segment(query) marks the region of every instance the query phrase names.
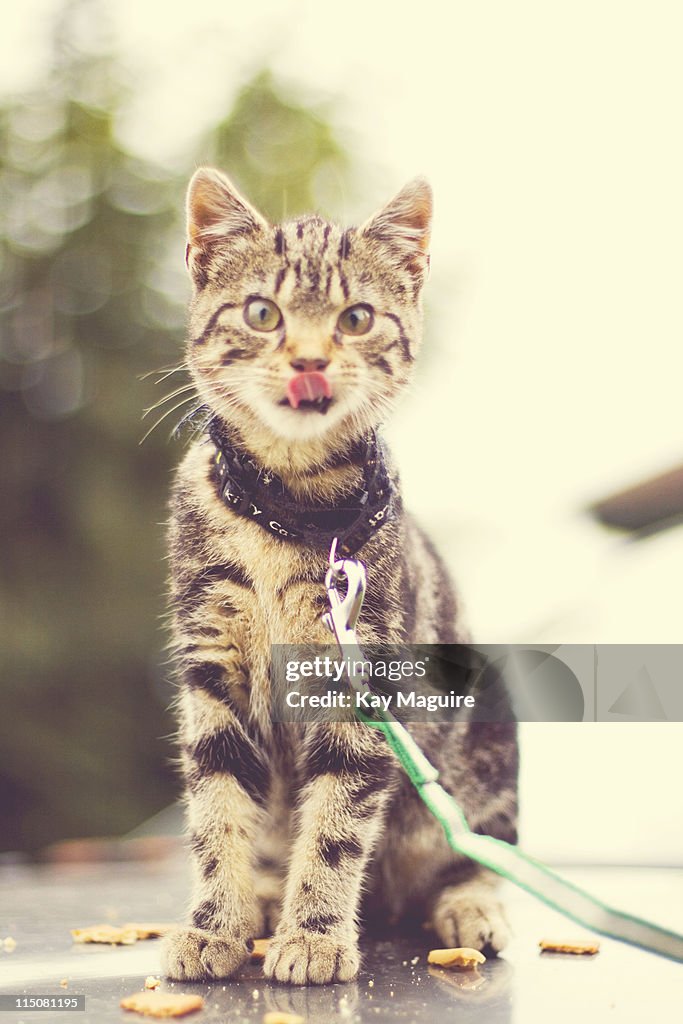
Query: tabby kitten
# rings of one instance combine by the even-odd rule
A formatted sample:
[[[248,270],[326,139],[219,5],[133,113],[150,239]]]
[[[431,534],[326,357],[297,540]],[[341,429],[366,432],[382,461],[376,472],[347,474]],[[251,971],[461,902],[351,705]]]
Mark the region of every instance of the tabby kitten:
[[[362,724],[273,724],[269,711],[270,645],[331,642],[321,619],[328,544],[314,510],[360,509],[360,526],[345,542],[368,566],[368,591],[358,631],[360,644],[457,642],[455,599],[445,571],[433,547],[401,506],[396,474],[374,432],[412,376],[421,333],[421,291],[427,272],[432,199],[428,183],[417,178],[360,228],[345,230],[314,215],[272,227],[217,170],[201,168],[189,186],[187,260],[193,284],[186,359],[200,396],[213,413],[211,436],[193,442],[180,467],[173,491],[170,533],[173,626],[179,676],[180,737],[195,880],[190,924],[164,940],[165,973],[174,979],[228,978],[248,957],[253,937],[274,933],[263,968],[268,978],[298,984],[348,981],[359,971],[358,920],[362,913],[392,921],[414,913],[431,924],[442,944],[501,950],[508,935],[492,876],[451,851],[438,824],[426,812],[380,733]],[[476,829],[515,842],[517,756],[514,725],[421,724],[410,727]],[[364,490],[373,514],[363,519]]]

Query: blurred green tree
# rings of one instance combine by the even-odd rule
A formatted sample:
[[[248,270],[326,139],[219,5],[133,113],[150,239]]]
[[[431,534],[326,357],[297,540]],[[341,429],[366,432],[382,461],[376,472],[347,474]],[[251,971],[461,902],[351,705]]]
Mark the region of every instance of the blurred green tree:
[[[204,146],[207,162],[226,169],[247,192],[249,198],[268,218],[279,220],[322,208],[332,214],[349,185],[349,162],[327,119],[329,113],[304,106],[285,95],[267,69],[258,74],[240,91],[228,116],[213,129]]]
[[[141,446],[140,410],[159,401],[152,379],[140,380],[152,368],[179,363],[187,288],[183,262],[182,196],[187,178],[128,152],[116,138],[116,121],[127,100],[118,63],[99,43],[89,47],[82,2],[67,6],[55,30],[55,63],[42,86],[26,97],[0,100],[0,180],[4,199],[0,232],[0,434],[3,444],[3,499],[0,511],[0,664],[3,710],[0,720],[0,849],[34,851],[60,837],[123,834],[172,799],[177,787],[170,764],[172,721],[167,710],[172,694],[163,657],[164,519],[170,472],[180,453],[167,443],[167,424],[179,420],[194,399],[189,391],[161,403],[153,416],[169,415]],[[324,205],[347,174],[347,161],[324,116],[283,94],[266,71],[242,87],[226,117],[188,158],[187,168],[208,160],[226,168],[267,215],[278,216]],[[174,366],[164,385],[173,393],[186,380]]]

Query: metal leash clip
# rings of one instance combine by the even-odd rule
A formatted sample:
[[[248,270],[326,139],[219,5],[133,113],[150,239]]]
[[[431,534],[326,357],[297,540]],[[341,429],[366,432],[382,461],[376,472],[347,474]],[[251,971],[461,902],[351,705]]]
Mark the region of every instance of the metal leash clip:
[[[335,537],[331,544],[329,556],[329,567],[326,575],[325,584],[331,609],[322,618],[323,624],[332,632],[336,639],[342,654],[349,654],[348,647],[357,647],[357,640],[355,630],[365,596],[366,584],[366,575],[364,566],[360,561],[353,559],[337,559],[336,554],[338,539]],[[337,584],[346,580],[346,592],[341,595]]]
[[[356,636],[356,626],[364,600],[366,588],[366,575],[363,563],[355,559],[337,559],[336,555],[338,540],[335,536],[331,546],[329,556],[329,566],[325,581],[330,609],[322,618],[323,623],[335,637],[340,652],[346,663],[346,677],[352,689],[359,692],[367,692],[369,688],[369,679],[366,675],[363,667],[364,655]],[[346,590],[344,594],[339,593],[338,583],[346,581]]]

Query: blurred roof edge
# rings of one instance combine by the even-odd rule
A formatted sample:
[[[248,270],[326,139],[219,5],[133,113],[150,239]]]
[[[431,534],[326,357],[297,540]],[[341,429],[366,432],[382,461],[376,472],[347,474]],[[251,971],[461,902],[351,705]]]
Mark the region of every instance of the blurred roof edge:
[[[683,464],[672,469],[619,492],[589,506],[588,511],[603,525],[646,536],[680,524],[683,520]]]

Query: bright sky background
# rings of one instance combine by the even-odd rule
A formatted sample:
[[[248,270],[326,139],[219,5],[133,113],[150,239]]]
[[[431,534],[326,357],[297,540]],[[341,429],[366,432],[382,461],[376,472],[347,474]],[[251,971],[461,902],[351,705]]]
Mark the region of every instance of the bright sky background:
[[[409,503],[429,523],[459,575],[472,622],[481,640],[679,641],[683,547],[680,529],[630,551],[576,515],[587,502],[683,459],[683,421],[680,398],[683,369],[683,145],[681,131],[683,7],[677,0],[625,3],[615,0],[486,2],[425,0],[418,4],[347,0],[342,5],[289,0],[163,2],[159,0],[120,0],[108,6],[116,40],[135,85],[135,102],[121,133],[134,148],[172,162],[220,113],[245,77],[265,62],[309,96],[332,100],[341,132],[369,170],[362,207],[347,207],[349,221],[365,216],[417,172],[429,176],[436,194],[432,289],[433,355],[390,430]],[[680,848],[672,813],[635,826],[628,793],[646,795],[643,761],[627,757],[625,733],[610,743],[622,782],[581,806],[579,792],[591,792],[607,747],[583,734],[581,765],[571,773],[578,830],[561,828],[566,856],[589,854],[610,805],[610,830],[624,820],[623,844],[645,858],[654,834],[665,859]],[[46,59],[46,30],[55,0],[27,0],[4,11],[0,48],[0,90],[30,85]],[[540,854],[564,812],[535,785],[554,744],[540,735],[527,737],[527,789],[549,817],[529,815],[532,844]],[[642,735],[659,778],[676,767],[657,725]],[[558,749],[571,757],[571,733],[564,732]]]
[[[132,116],[121,130],[138,150],[170,160],[220,112],[245,75],[265,61],[309,94],[334,100],[343,131],[372,170],[363,207],[348,209],[350,219],[364,215],[418,171],[428,174],[436,193],[432,292],[439,295],[439,355],[396,431],[410,484],[442,473],[445,452],[467,486],[457,496],[464,515],[503,499],[509,514],[553,514],[682,457],[683,425],[678,407],[683,355],[683,305],[679,300],[683,255],[683,148],[680,130],[682,7],[673,3],[578,2],[570,5],[524,2],[385,4],[349,0],[342,7],[296,0],[261,0],[248,4],[200,0],[181,5],[153,0],[118,0],[107,7],[116,40],[136,84]],[[5,14],[0,53],[0,88],[28,84],[45,58],[45,31],[55,0],[28,0]],[[453,493],[448,487],[417,501],[453,512]]]

